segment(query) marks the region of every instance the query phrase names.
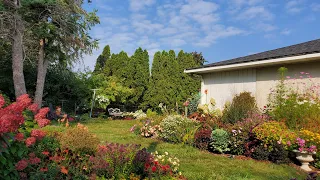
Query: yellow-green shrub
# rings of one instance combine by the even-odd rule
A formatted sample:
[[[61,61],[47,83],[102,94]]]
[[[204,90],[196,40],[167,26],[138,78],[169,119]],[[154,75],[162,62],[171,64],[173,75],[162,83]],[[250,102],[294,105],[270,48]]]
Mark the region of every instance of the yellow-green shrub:
[[[285,124],[281,122],[271,121],[270,121],[262,124],[253,129],[253,131],[255,134],[257,139],[261,140],[266,145],[271,145],[275,142],[281,143],[282,144],[287,148],[288,144],[292,143],[296,140],[297,136],[298,135],[294,132],[289,130]]]
[[[301,130],[299,133],[300,137],[307,141],[307,142],[311,142],[310,143],[317,146],[317,148],[320,148],[320,135],[319,133],[315,133],[311,131],[307,130]]]
[[[67,130],[61,133],[58,138],[60,142],[62,148],[68,148],[76,152],[89,153],[91,153],[95,151],[97,147],[100,142],[98,138],[94,135],[90,133],[86,127],[80,124],[79,124],[75,127],[74,127],[67,128]]]

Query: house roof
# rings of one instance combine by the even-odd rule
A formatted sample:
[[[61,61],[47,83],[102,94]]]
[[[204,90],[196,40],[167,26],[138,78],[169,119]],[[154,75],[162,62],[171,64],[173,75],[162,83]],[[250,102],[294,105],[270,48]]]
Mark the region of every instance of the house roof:
[[[194,68],[187,69],[187,71],[190,70],[200,69],[205,68],[223,66],[228,65],[245,63],[250,62],[264,61],[265,60],[282,58],[296,56],[311,54],[320,53],[320,39],[315,39],[317,40],[314,40],[298,44],[285,47],[272,50],[259,53],[242,57],[232,59],[218,62],[209,64]]]

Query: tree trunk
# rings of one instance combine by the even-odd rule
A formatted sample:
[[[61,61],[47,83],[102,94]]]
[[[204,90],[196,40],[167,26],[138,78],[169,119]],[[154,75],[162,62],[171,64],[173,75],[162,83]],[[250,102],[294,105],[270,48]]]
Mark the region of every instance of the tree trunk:
[[[24,29],[21,17],[20,16],[17,11],[16,11],[14,15],[15,22],[15,26],[13,34],[12,51],[12,61],[13,79],[15,92],[16,98],[20,96],[21,95],[26,94],[26,89],[24,76],[23,71],[23,63],[24,59],[23,48],[23,33]],[[19,1],[16,1],[16,7],[17,9],[19,5]]]
[[[44,88],[45,78],[47,72],[48,64],[48,60],[45,59],[45,49],[44,51],[45,42],[43,38],[41,41],[40,39],[40,44],[38,60],[37,78],[37,80],[35,96],[34,102],[39,105],[37,106],[40,108],[41,108],[43,95]]]

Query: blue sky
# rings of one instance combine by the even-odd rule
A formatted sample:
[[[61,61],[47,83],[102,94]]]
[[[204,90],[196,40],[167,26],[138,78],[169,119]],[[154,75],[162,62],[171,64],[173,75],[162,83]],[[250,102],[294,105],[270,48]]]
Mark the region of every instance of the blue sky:
[[[96,60],[105,45],[110,44],[112,53],[117,53],[124,49],[131,56],[137,47],[141,47],[148,50],[151,61],[155,52],[162,50],[168,50],[172,49],[176,51],[183,50],[187,52],[197,51],[202,52],[208,63],[234,58],[294,44],[320,38],[320,0],[92,0],[94,2],[84,7],[88,10],[97,9],[101,23],[92,29],[91,34],[93,37],[99,39],[99,49],[94,51],[92,55],[86,55],[83,60],[83,64],[77,66],[82,68],[87,65],[92,70]]]

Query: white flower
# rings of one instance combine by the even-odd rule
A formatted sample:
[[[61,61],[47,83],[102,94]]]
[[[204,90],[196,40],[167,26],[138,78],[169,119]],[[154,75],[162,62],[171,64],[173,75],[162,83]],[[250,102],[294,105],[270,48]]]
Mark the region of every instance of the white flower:
[[[168,152],[165,152],[165,155],[168,155]]]

